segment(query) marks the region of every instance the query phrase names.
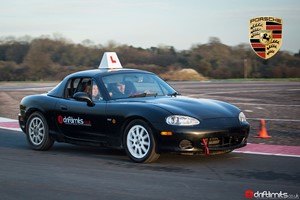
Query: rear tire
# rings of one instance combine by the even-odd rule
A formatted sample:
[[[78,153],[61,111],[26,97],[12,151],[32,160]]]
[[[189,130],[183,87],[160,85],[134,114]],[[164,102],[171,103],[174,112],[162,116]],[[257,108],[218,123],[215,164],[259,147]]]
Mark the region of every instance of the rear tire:
[[[47,122],[44,116],[39,112],[34,112],[29,116],[26,127],[26,137],[29,144],[34,150],[46,150],[50,149],[53,145],[54,144],[54,140],[50,138],[49,134],[49,130]]]
[[[139,163],[148,163],[153,162],[158,159],[160,155],[156,152],[156,143],[155,139],[153,135],[153,132],[149,126],[145,121],[137,119],[130,122],[128,126],[126,128],[124,134],[123,143],[127,154],[132,161]]]

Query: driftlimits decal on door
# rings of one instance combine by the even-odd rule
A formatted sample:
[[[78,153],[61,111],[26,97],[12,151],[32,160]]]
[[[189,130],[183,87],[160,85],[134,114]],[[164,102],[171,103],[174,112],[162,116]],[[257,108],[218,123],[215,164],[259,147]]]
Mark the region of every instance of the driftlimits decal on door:
[[[58,123],[61,124],[71,125],[86,126],[91,126],[91,121],[89,120],[85,120],[79,117],[74,117],[76,118],[69,116],[63,116],[59,115],[58,118]]]

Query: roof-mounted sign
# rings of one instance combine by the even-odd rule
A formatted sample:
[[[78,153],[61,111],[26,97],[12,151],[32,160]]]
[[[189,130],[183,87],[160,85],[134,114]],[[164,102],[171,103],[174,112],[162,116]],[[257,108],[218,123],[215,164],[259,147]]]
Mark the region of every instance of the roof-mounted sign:
[[[103,55],[102,59],[99,66],[99,69],[107,69],[122,68],[122,66],[120,62],[116,53],[117,52],[105,52]]]

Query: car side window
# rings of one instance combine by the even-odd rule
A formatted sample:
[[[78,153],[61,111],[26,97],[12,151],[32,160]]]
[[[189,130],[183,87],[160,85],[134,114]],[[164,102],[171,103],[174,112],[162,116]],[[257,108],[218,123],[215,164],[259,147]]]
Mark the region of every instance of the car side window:
[[[65,93],[64,97],[68,99],[71,98],[73,98],[73,95],[77,92],[87,92],[88,96],[90,94],[90,90],[91,80],[90,78],[73,78],[75,79],[70,79],[67,84],[67,87],[65,89]]]
[[[70,79],[67,84],[67,86],[65,90],[65,95],[63,96],[67,99],[73,99],[73,95],[77,92],[84,92],[94,101],[99,101],[103,100],[101,92],[99,89],[97,84],[96,81],[90,78],[73,78],[75,79]]]
[[[89,78],[81,78],[81,80],[80,80],[76,90],[76,92],[86,92],[88,96],[90,96],[91,90],[91,79]]]
[[[66,86],[65,91],[64,97],[68,99],[73,97],[74,93],[75,95],[76,89],[77,89],[80,82],[80,79],[78,78],[76,79],[70,79],[67,84],[67,88]]]

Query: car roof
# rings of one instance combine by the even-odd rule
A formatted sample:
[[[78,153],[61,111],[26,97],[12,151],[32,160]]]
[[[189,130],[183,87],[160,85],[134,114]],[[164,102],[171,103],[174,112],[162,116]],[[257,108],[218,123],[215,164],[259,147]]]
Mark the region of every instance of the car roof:
[[[147,71],[136,69],[121,68],[119,69],[96,69],[81,71],[73,73],[65,77],[66,80],[66,78],[68,79],[71,77],[101,77],[113,74],[117,74],[130,73],[134,72],[145,73],[152,73]]]

